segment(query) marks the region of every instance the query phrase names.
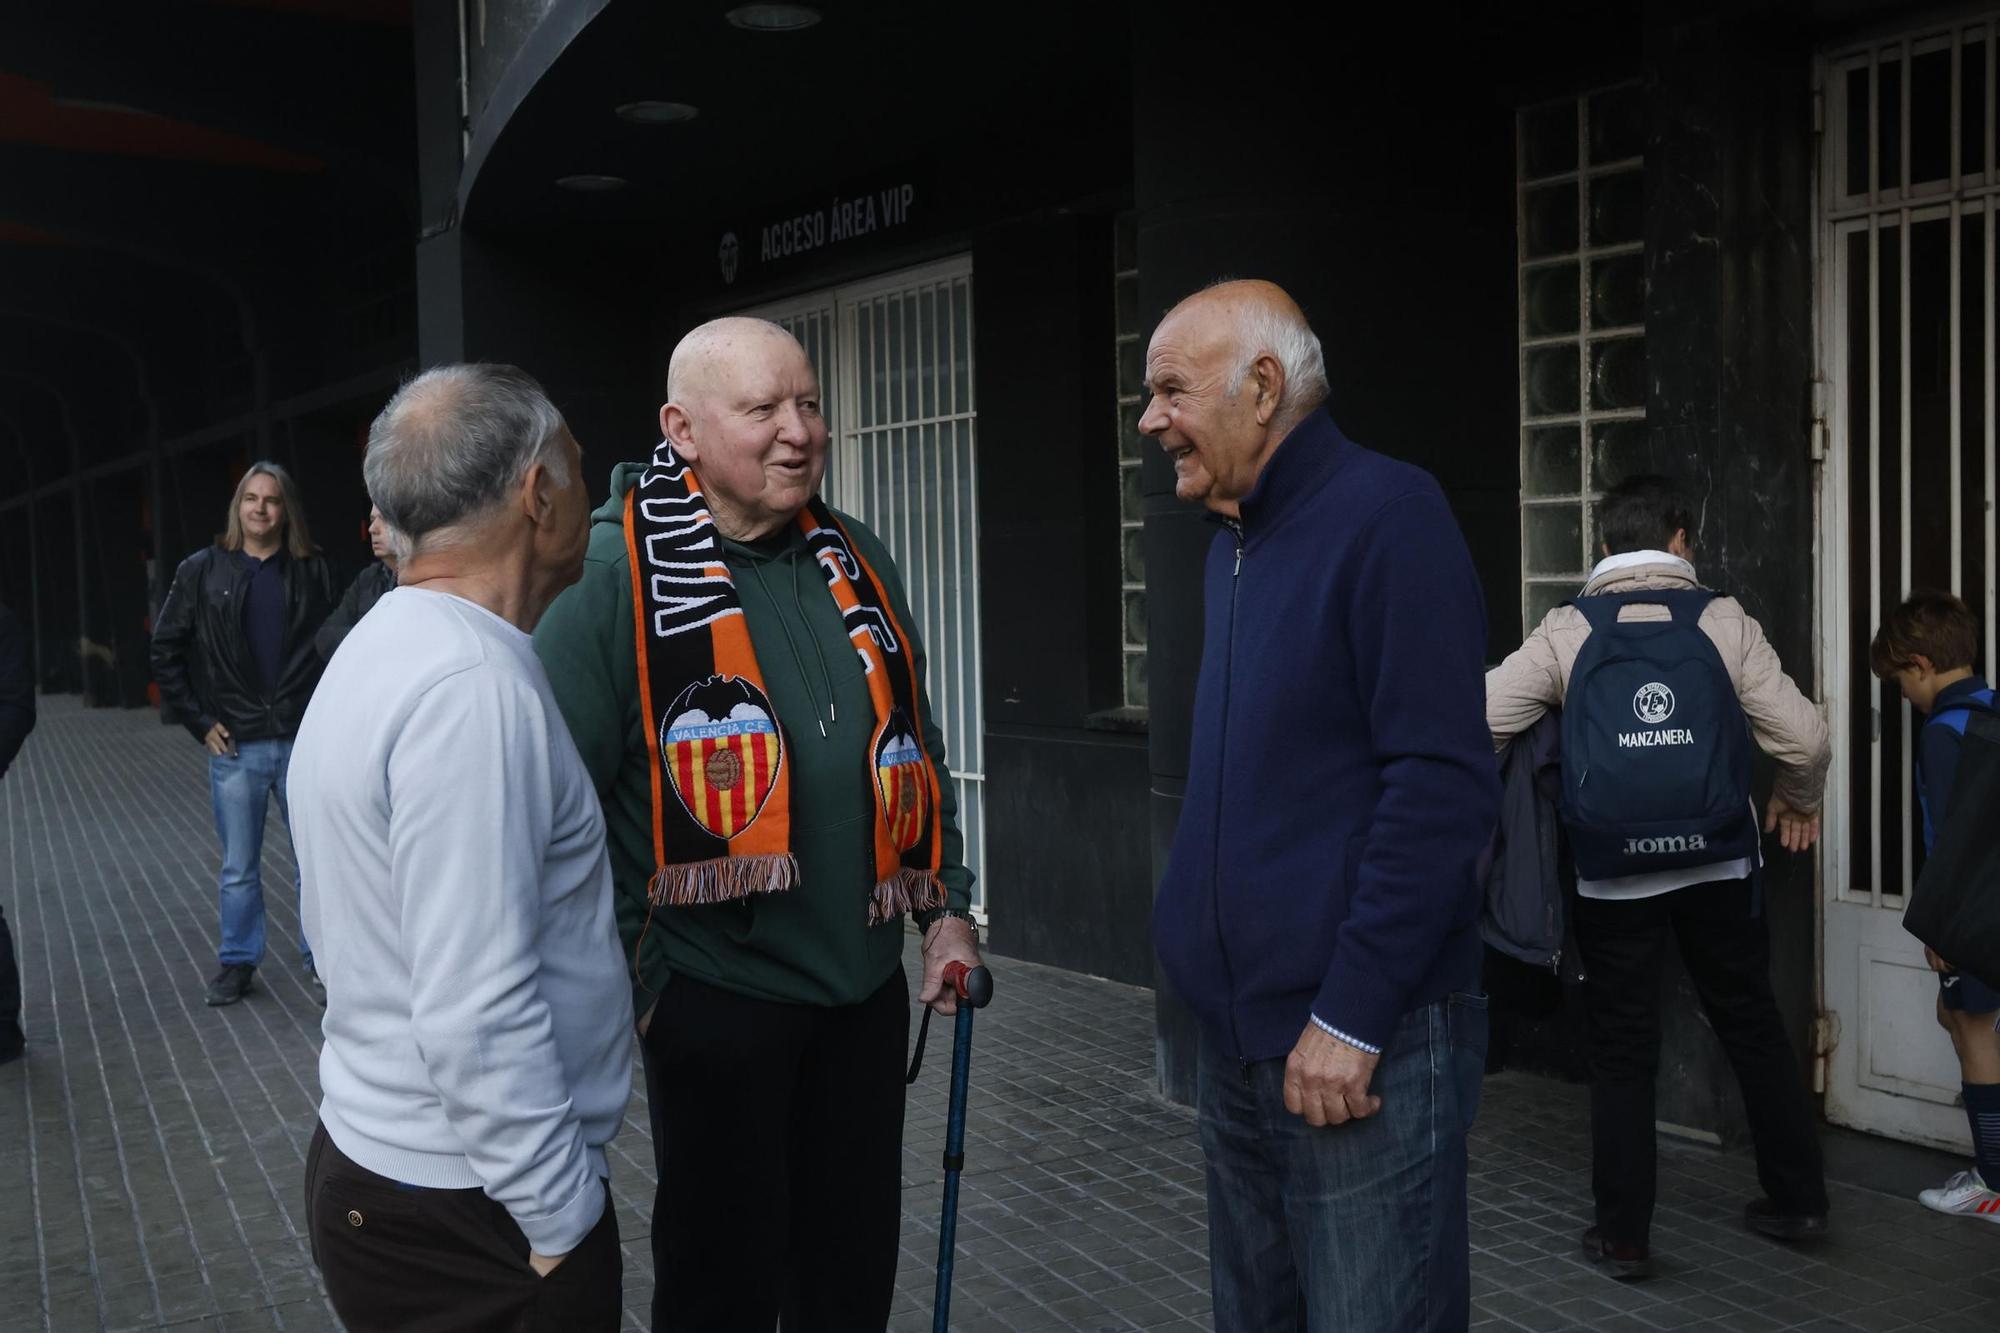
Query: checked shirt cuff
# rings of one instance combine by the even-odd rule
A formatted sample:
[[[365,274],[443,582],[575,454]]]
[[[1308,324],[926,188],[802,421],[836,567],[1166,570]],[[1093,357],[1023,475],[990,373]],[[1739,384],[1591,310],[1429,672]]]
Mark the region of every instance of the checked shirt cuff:
[[[1323,1032],[1352,1047],[1370,1055],[1380,1056],[1383,1048],[1360,1040],[1346,1033],[1321,1019],[1315,1014],[1309,1014],[1311,1022]]]

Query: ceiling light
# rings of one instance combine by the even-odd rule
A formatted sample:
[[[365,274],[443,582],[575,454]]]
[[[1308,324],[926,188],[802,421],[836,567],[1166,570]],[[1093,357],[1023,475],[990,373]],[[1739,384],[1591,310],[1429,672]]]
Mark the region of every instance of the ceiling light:
[[[805,5],[789,3],[751,3],[738,6],[727,13],[726,18],[732,25],[745,30],[764,32],[784,32],[799,31],[818,24],[822,17],[818,10]]]
[[[622,104],[616,108],[616,115],[630,123],[651,126],[669,125],[691,121],[699,115],[699,109],[693,105],[674,101],[642,100]]]
[[[567,175],[558,178],[555,183],[561,188],[577,192],[594,193],[606,193],[625,189],[629,183],[627,179],[616,175],[583,173]]]

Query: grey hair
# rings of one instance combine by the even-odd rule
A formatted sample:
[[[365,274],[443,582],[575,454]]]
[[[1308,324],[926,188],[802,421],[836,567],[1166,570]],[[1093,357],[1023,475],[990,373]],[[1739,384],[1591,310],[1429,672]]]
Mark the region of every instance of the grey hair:
[[[1265,303],[1234,303],[1237,345],[1244,355],[1227,386],[1231,397],[1239,392],[1258,357],[1268,354],[1277,360],[1284,373],[1284,388],[1278,415],[1288,419],[1302,418],[1326,400],[1330,392],[1320,341],[1303,317]]]
[[[430,368],[401,387],[371,424],[363,470],[367,492],[390,529],[391,544],[400,559],[455,544],[488,515],[539,460],[559,487],[571,483],[569,464],[563,444],[568,434],[565,420],[533,377],[510,365],[470,362]]]

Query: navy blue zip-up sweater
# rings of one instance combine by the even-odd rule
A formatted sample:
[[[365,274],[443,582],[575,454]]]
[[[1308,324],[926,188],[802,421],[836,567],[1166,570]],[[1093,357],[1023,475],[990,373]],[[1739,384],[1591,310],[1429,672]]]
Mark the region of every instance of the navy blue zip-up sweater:
[[[1295,428],[1267,462],[1234,527],[1218,535],[1206,563],[1205,632],[1185,802],[1153,917],[1155,943],[1170,983],[1238,1060],[1263,1060],[1288,1054],[1313,1016],[1368,1045],[1385,1047],[1404,1012],[1477,983],[1479,891],[1473,869],[1497,821],[1498,770],[1484,716],[1485,605],[1469,552],[1439,486],[1429,474],[1352,444],[1322,407]]]

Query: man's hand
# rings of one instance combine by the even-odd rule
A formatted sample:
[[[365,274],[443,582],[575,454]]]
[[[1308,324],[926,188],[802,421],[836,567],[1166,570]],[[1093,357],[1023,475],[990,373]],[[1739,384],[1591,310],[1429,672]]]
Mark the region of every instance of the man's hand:
[[[647,1034],[652,1020],[657,1008],[658,1000],[651,1004],[637,1022],[636,1029],[638,1036],[643,1040]]]
[[[1929,946],[1925,946],[1924,951],[1927,964],[1935,971],[1941,973],[1949,973],[1956,970],[1944,960]]]
[[[982,963],[970,923],[962,917],[938,917],[925,933],[922,950],[924,961],[923,983],[918,999],[942,1016],[954,1015],[957,1008],[957,994],[944,985],[943,975],[946,964],[960,960],[970,967],[979,967]]]
[[[204,738],[204,744],[210,754],[217,757],[235,754],[235,746],[230,733],[224,724],[219,721],[212,725]]]
[[[1309,1125],[1320,1127],[1370,1117],[1380,1109],[1381,1099],[1368,1091],[1379,1057],[1346,1044],[1310,1022],[1287,1060],[1284,1084],[1284,1101],[1287,1111],[1304,1117]]]
[[[1767,834],[1776,829],[1780,834],[1781,847],[1790,852],[1803,852],[1809,850],[1818,839],[1822,820],[1818,814],[1807,815],[1798,811],[1780,796],[1774,793],[1768,804],[1763,830]]]
[[[546,1277],[567,1258],[567,1253],[553,1256],[542,1255],[531,1250],[527,1260],[531,1267],[539,1277]]]

